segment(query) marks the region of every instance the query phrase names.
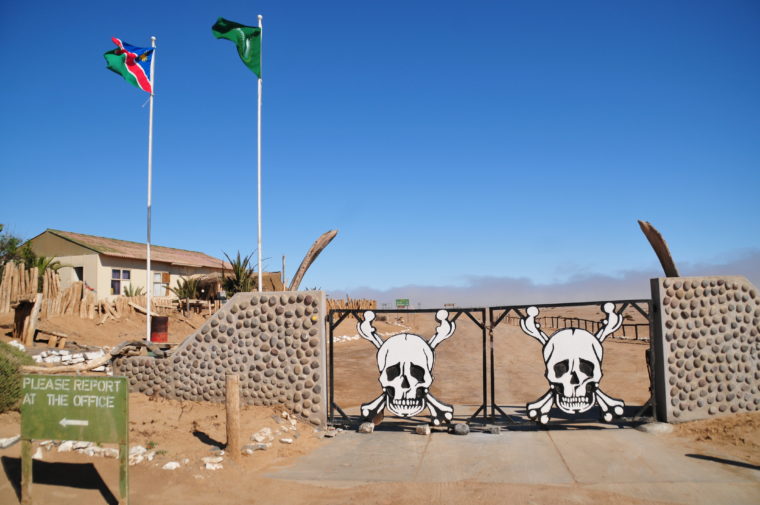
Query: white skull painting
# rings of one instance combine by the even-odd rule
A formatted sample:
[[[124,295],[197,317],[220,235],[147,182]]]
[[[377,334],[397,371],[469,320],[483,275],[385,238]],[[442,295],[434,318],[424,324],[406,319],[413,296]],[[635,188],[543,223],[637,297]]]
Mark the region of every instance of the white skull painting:
[[[528,404],[526,408],[529,418],[545,425],[549,419],[549,412],[553,405],[566,413],[576,414],[585,412],[597,405],[601,408],[603,421],[610,422],[614,417],[623,415],[624,402],[610,397],[598,388],[602,377],[603,341],[622,325],[622,317],[616,313],[614,304],[608,302],[602,307],[607,316],[596,335],[580,328],[568,328],[559,330],[549,337],[540,329],[540,325],[536,321],[539,311],[537,307],[528,307],[527,312],[528,316],[519,322],[524,332],[542,343],[545,366],[545,375],[550,386],[549,391],[536,401]]]
[[[434,336],[428,341],[417,335],[408,333],[396,334],[383,341],[372,325],[376,314],[372,311],[365,311],[364,320],[357,325],[360,336],[369,341],[377,348],[376,360],[380,375],[379,379],[383,392],[378,398],[361,406],[361,414],[364,419],[378,424],[386,407],[401,418],[415,416],[427,408],[431,415],[433,424],[450,423],[453,417],[453,407],[437,400],[430,394],[429,389],[433,381],[432,373],[435,356],[435,348],[454,333],[456,324],[448,321],[448,312],[440,309],[436,314],[436,318],[440,323]]]

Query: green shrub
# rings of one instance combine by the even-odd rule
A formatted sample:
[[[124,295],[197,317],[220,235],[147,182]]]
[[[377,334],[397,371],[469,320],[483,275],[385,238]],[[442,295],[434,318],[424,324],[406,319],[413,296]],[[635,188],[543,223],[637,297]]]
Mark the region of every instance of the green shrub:
[[[3,342],[0,342],[0,413],[16,408],[21,398],[21,375],[18,369],[23,365],[30,365],[34,363],[33,359],[26,353]]]

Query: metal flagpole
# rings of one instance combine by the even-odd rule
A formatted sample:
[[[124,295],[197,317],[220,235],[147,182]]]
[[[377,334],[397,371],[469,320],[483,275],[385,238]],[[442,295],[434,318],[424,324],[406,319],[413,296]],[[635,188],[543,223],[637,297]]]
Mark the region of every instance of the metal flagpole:
[[[262,184],[261,179],[261,134],[262,90],[262,80],[259,76],[258,83],[258,106],[257,129],[257,175],[258,189],[257,193],[258,201],[258,243],[257,247],[258,255],[258,290],[260,293],[263,289],[262,276],[262,219],[261,188]],[[262,73],[263,47],[263,29],[262,24],[263,16],[258,14],[258,25],[260,29],[261,46],[259,63],[260,74]]]
[[[151,46],[153,49],[153,54],[151,60],[150,78],[151,82],[151,90],[149,108],[148,158],[147,210],[147,241],[146,246],[147,250],[146,281],[146,341],[151,342],[151,297],[152,285],[151,262],[151,208],[152,178],[152,156],[153,134],[153,104],[155,88],[155,70],[154,70],[156,58],[156,36],[151,36]]]

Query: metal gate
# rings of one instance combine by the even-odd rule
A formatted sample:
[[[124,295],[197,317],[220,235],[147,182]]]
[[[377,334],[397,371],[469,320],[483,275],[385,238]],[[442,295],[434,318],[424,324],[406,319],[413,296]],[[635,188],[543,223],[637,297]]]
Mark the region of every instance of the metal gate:
[[[480,417],[483,423],[487,422],[487,407],[488,403],[487,394],[487,333],[486,316],[487,312],[485,308],[445,308],[447,309],[371,310],[378,318],[394,315],[402,317],[430,314],[430,320],[441,310],[446,310],[448,314],[448,321],[455,323],[461,319],[471,321],[479,334],[480,360],[479,359],[480,403],[474,413],[469,416],[467,423]],[[359,323],[363,321],[365,310],[349,309],[333,309],[328,314],[327,323],[329,340],[328,353],[328,374],[329,389],[328,393],[329,409],[329,422],[334,424],[338,415],[343,421],[350,422],[350,417],[340,405],[340,399],[336,399],[335,377],[336,359],[335,346],[337,337],[334,330],[351,316]],[[451,347],[456,345],[456,334],[451,341],[442,345],[445,347]],[[367,352],[371,351],[370,345]]]
[[[653,329],[652,301],[648,299],[615,300],[565,303],[501,306],[488,308],[489,320],[489,343],[490,421],[504,420],[508,426],[529,423],[529,410],[527,404],[524,413],[519,409],[515,409],[509,414],[497,400],[498,391],[506,385],[504,380],[499,378],[497,367],[501,357],[498,350],[500,339],[505,339],[504,335],[495,336],[496,330],[507,325],[520,327],[520,322],[528,317],[528,309],[535,306],[537,328],[550,328],[554,331],[553,335],[566,328],[574,328],[593,333],[599,332],[606,321],[600,318],[594,319],[573,314],[573,309],[596,306],[600,308],[609,303],[614,304],[615,312],[622,315],[623,321],[619,328],[609,336],[624,340],[650,342],[645,354],[648,379],[649,398],[632,417],[637,418],[653,407],[654,402],[652,368],[653,358],[651,340]],[[574,416],[573,421],[598,421],[598,418],[591,419],[584,415]],[[548,364],[538,364],[545,365],[545,375],[550,374]],[[530,336],[524,335],[525,330],[521,330],[521,335],[530,340]]]

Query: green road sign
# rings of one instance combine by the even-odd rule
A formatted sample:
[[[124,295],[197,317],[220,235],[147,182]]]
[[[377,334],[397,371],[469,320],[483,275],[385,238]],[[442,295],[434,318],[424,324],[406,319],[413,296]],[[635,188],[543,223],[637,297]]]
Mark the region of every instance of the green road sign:
[[[106,443],[127,444],[128,416],[128,386],[127,379],[123,377],[104,377],[41,375],[24,375],[22,379],[21,436],[25,439],[79,440]]]
[[[404,307],[408,307],[409,305],[409,299],[396,299],[395,302],[395,304],[397,308]]]

